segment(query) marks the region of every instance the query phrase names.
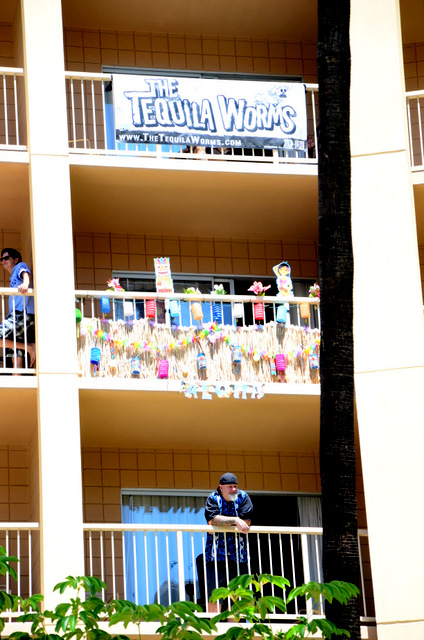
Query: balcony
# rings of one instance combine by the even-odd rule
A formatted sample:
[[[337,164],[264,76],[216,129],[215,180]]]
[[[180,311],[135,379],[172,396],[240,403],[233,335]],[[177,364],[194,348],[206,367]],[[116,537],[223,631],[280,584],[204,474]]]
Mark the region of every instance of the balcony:
[[[0,67],[0,150],[5,150],[26,151],[26,136],[24,86],[24,70],[19,68],[4,67]]]
[[[273,394],[286,385],[319,385],[319,369],[320,323],[319,298],[293,298],[288,301],[275,297],[236,296],[141,293],[118,293],[91,291],[76,291],[76,308],[79,375],[84,378],[134,379],[141,380],[145,388],[182,391],[188,396],[215,393],[219,396],[262,397],[264,389]]]
[[[11,564],[17,574],[16,580],[9,574],[0,577],[0,589],[26,598],[39,591],[39,523],[0,523],[0,524],[0,545],[5,548],[7,555],[15,556],[20,561]],[[19,610],[15,612],[9,612],[4,616],[8,622],[12,622],[21,612]]]
[[[4,288],[0,288],[0,323],[9,322],[9,335],[2,335],[0,338],[0,374],[7,375],[25,374],[34,375],[36,371],[35,367],[31,367],[29,357],[23,357],[27,351],[28,345],[35,343],[35,329],[24,307],[22,319],[12,320],[15,315],[15,299],[22,296],[17,289]],[[32,289],[26,294],[25,299],[31,298],[34,296]]]
[[[286,151],[258,149],[215,149],[215,154],[205,147],[188,147],[184,144],[161,145],[115,142],[113,129],[108,129],[108,120],[111,121],[111,105],[106,103],[106,95],[110,92],[112,76],[108,74],[66,71],[65,73],[67,92],[69,152],[73,155],[131,157],[147,161],[147,166],[157,165],[163,167],[163,161],[179,160],[177,164],[189,160],[207,161],[207,168],[224,170],[223,165],[243,162],[252,163],[257,167],[263,165],[278,167],[291,165],[293,171],[299,171],[301,166],[311,165],[316,167],[312,171],[316,174],[317,156],[317,134],[318,84],[306,84],[306,101],[309,151]],[[196,168],[204,170],[206,165],[199,164]],[[76,162],[81,162],[81,156]]]
[[[205,596],[205,558],[204,553],[207,533],[215,534],[222,531],[227,535],[228,529],[215,528],[205,525],[139,525],[94,523],[83,525],[85,545],[85,574],[100,577],[108,587],[100,594],[104,599],[117,598],[132,600],[140,604],[159,602],[165,606],[177,600],[190,600],[199,603],[207,617],[208,606]],[[310,580],[322,581],[322,570],[320,561],[322,528],[307,527],[252,527],[247,537],[249,556],[248,568],[251,573],[266,572],[285,576],[294,587]],[[0,544],[5,547],[7,553],[18,557],[16,581],[7,575],[2,578],[1,588],[25,598],[40,592],[39,571],[38,523],[1,523],[0,528]],[[370,569],[367,530],[358,530],[358,539],[361,571],[360,600],[362,625],[370,625],[366,637],[371,637],[375,620]],[[322,603],[316,603],[313,612],[311,602],[298,597],[289,605],[286,615],[279,612],[270,615],[271,622],[283,625],[306,612],[319,617],[323,615]],[[4,614],[8,633],[25,629],[25,623],[16,623],[20,610]],[[142,635],[154,633],[154,623],[146,623],[142,628]]]
[[[191,600],[200,604],[207,616],[208,610],[205,575],[205,556],[206,534],[222,531],[227,536],[228,529],[215,528],[205,525],[171,525],[85,524],[86,574],[101,577],[108,587],[102,594],[105,599],[116,598],[130,599],[140,604],[159,602],[165,606],[176,600]],[[322,570],[320,561],[322,528],[302,527],[262,527],[251,527],[247,540],[249,555],[248,570],[252,573],[272,573],[285,576],[294,587],[310,580],[322,581]],[[361,600],[361,622],[370,624],[375,621],[371,580],[367,531],[359,530],[358,537],[361,572],[360,596]],[[298,598],[288,606],[288,612],[270,614],[272,622],[283,623],[305,613],[319,616],[323,615],[322,603],[317,603],[313,612],[313,603]]]

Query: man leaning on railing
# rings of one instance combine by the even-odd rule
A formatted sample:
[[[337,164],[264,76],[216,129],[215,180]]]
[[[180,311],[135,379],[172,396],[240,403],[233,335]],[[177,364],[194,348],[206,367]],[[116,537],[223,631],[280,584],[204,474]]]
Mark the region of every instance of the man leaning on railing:
[[[9,296],[9,312],[6,318],[0,324],[0,347],[8,349],[8,355],[13,354],[15,368],[22,368],[24,364],[24,356],[28,353],[31,367],[35,361],[35,329],[34,302],[32,297],[18,296]],[[27,264],[23,262],[20,252],[12,248],[4,248],[1,253],[1,260],[3,267],[10,274],[10,288],[17,288],[19,292],[26,294],[31,284],[31,271]],[[25,369],[27,363],[25,358]]]
[[[205,518],[209,525],[235,527],[240,533],[228,533],[208,534],[205,553],[206,559],[206,568],[208,592],[208,600],[213,589],[217,587],[226,586],[228,581],[239,575],[248,573],[248,554],[246,536],[240,534],[245,534],[249,531],[253,512],[253,506],[249,496],[246,492],[239,490],[237,477],[232,473],[227,473],[222,474],[217,490],[210,494],[205,504]],[[219,603],[208,603],[208,612],[219,612]]]

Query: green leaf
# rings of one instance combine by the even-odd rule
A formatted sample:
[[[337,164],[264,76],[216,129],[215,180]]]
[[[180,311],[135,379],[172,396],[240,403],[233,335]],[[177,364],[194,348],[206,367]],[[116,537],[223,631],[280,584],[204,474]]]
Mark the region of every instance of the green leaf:
[[[330,638],[334,635],[344,635],[349,638],[350,634],[347,630],[338,628],[335,624],[330,621],[326,619],[314,619],[308,626],[309,630],[312,631],[312,622],[314,623],[314,634],[316,629],[319,629],[324,637]]]
[[[259,574],[258,577],[258,581],[263,584],[270,583],[280,588],[284,589],[288,586],[290,586],[290,582],[282,576],[273,575],[269,574]]]
[[[233,591],[237,589],[239,586],[245,589],[246,588],[255,580],[255,575],[244,574],[243,575],[237,576],[231,580],[228,584],[228,588]]]

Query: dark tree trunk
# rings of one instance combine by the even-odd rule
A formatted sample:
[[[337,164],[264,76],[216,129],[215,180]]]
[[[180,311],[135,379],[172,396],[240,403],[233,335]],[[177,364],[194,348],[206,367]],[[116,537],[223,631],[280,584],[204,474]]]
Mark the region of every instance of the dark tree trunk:
[[[353,256],[351,230],[351,179],[349,122],[350,100],[350,45],[349,40],[350,0],[318,0],[318,42],[319,126],[318,144],[319,160],[319,281],[321,289],[321,322],[322,336],[320,360],[321,374],[321,416],[320,449],[323,519],[323,561],[325,582],[335,579],[351,582],[359,586],[359,558],[357,538],[356,472],[353,413],[354,395],[353,359]],[[346,606],[334,605],[326,607],[327,618],[349,631],[353,640],[360,639],[359,602],[356,598]]]

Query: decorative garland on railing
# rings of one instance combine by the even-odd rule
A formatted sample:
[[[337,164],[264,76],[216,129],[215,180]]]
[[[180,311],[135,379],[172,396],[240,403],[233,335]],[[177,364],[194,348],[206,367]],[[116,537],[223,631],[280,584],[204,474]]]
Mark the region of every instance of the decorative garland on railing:
[[[285,327],[272,321],[264,326],[256,325],[240,328],[212,323],[198,329],[181,327],[175,329],[144,319],[127,322],[93,318],[83,319],[79,327],[78,350],[81,375],[132,377],[132,371],[142,378],[164,377],[180,380],[188,377],[192,378],[235,381],[246,379],[264,382],[282,381],[303,383],[308,382],[319,383],[318,361],[320,342],[319,330],[291,325]],[[90,356],[90,348],[99,348],[99,361],[94,372]],[[284,369],[275,366],[276,356],[284,354]],[[158,374],[159,363],[167,360],[166,375]],[[137,358],[137,368],[131,368],[131,362]]]

